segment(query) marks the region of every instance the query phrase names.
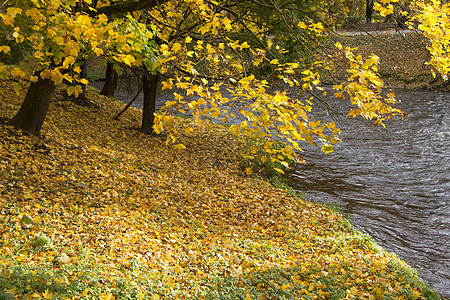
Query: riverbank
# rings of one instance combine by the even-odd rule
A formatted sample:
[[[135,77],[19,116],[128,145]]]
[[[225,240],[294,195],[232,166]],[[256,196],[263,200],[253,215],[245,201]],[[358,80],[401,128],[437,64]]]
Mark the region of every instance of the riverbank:
[[[164,138],[144,135],[137,132],[142,112],[131,107],[118,122],[111,118],[123,107],[122,103],[99,95],[89,88],[87,96],[93,107],[80,107],[65,99],[61,91],[53,101],[42,131],[43,139],[26,136],[2,123],[0,127],[0,250],[1,256],[0,298],[93,299],[285,299],[329,299],[348,298],[439,299],[438,295],[425,286],[413,270],[391,253],[387,253],[368,238],[353,230],[344,217],[322,206],[308,202],[289,192],[275,188],[265,181],[242,175],[236,138],[221,126],[198,127],[182,140],[188,149],[178,150],[167,144]],[[16,112],[23,97],[17,98],[9,82],[0,81],[1,120],[8,120]],[[179,118],[176,125],[182,130],[192,121]]]
[[[380,56],[379,74],[388,88],[425,89],[432,89],[449,90],[450,86],[440,78],[433,78],[431,74],[431,67],[425,63],[430,60],[430,55],[426,48],[426,42],[423,36],[419,31],[411,30],[401,31],[392,30],[388,31],[343,32],[332,40],[332,43],[339,42],[345,47],[358,47],[355,53],[360,54],[364,57],[374,54]],[[337,61],[337,67],[332,69],[332,75],[335,79],[325,75],[323,79],[326,82],[336,82],[345,78],[344,60]]]

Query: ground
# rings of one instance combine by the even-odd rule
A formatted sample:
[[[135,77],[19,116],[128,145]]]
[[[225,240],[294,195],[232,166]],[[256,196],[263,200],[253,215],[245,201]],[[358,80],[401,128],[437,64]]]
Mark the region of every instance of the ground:
[[[308,202],[288,190],[276,188],[262,178],[246,176],[242,169],[243,160],[239,154],[246,149],[227,128],[219,125],[195,126],[187,119],[178,118],[175,125],[182,133],[188,124],[196,129],[181,139],[187,149],[176,149],[162,136],[146,136],[138,131],[142,112],[131,107],[118,122],[111,119],[125,104],[99,95],[92,89],[88,89],[89,107],[81,107],[66,99],[64,90],[59,90],[52,102],[42,132],[42,139],[25,135],[2,122],[0,129],[0,299],[203,299],[440,299],[421,280],[413,270],[393,254],[385,251],[351,227],[345,217],[323,206]],[[17,112],[24,95],[16,96],[10,81],[0,81],[0,120],[7,121]]]
[[[343,32],[333,40],[333,43],[338,41],[345,47],[358,48],[355,52],[365,57],[374,53],[380,57],[379,71],[380,77],[385,81],[387,88],[440,88],[449,89],[441,79],[435,81],[431,74],[431,67],[426,64],[430,57],[426,47],[427,44],[420,32],[408,30],[409,31],[392,31]],[[335,67],[333,74],[339,79],[343,79],[346,71],[339,67]],[[332,81],[331,77],[325,77],[324,81]]]

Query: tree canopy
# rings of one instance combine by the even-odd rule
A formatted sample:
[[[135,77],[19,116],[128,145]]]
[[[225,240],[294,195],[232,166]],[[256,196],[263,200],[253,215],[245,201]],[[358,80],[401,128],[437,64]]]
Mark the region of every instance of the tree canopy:
[[[239,136],[264,139],[263,151],[251,150],[263,162],[269,161],[287,165],[287,159],[294,159],[294,151],[302,151],[301,141],[320,146],[323,152],[330,153],[339,139],[340,131],[332,120],[315,120],[310,115],[322,92],[321,74],[334,67],[333,58],[340,55],[347,59],[347,80],[333,86],[335,97],[349,100],[352,106],[348,116],[372,120],[374,125],[382,124],[389,116],[402,113],[392,105],[396,102],[394,93],[382,94],[383,82],[377,74],[378,56],[365,57],[353,54],[353,50],[336,43],[333,49],[323,47],[320,40],[333,37],[340,2],[267,0],[231,1],[187,0],[179,1],[117,1],[113,3],[102,0],[38,0],[26,1],[6,0],[0,8],[2,25],[0,29],[1,41],[0,52],[7,54],[20,52],[20,60],[11,66],[6,58],[0,65],[0,76],[7,78],[28,78],[32,82],[21,109],[10,123],[38,136],[55,84],[68,83],[67,93],[78,96],[87,80],[81,76],[81,66],[86,59],[96,56],[115,61],[131,67],[145,66],[147,71],[164,75],[163,89],[174,89],[174,99],[166,103],[159,114],[155,116],[153,128],[156,133],[166,132],[168,139],[181,149],[185,146],[177,141],[180,135],[193,133],[193,127],[178,133],[173,124],[173,109],[183,113],[190,111],[196,121],[203,125],[205,117],[226,122],[240,113],[244,120],[230,126],[230,131]],[[432,58],[430,63],[446,80],[450,63],[448,51],[449,37],[448,5],[436,0],[428,2],[417,1],[412,4],[410,20],[419,23],[419,28],[428,40]],[[384,0],[375,3],[374,7],[382,17],[393,13],[395,1]],[[285,142],[284,147],[274,147],[278,138]],[[14,88],[18,94],[21,85],[16,82]],[[40,92],[45,85],[47,93]],[[295,96],[287,90],[296,90]]]

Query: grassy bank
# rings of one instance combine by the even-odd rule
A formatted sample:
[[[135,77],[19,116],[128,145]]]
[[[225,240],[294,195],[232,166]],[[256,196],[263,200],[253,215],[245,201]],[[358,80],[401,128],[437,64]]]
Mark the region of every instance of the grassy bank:
[[[425,63],[430,60],[430,55],[426,48],[427,43],[423,36],[420,32],[409,31],[400,33],[369,31],[369,32],[357,34],[350,32],[337,37],[328,46],[335,42],[339,42],[345,47],[358,47],[357,53],[366,56],[374,54],[380,56],[379,74],[389,88],[426,88],[449,89],[448,85],[441,79],[437,80],[433,80],[431,73],[431,67]],[[323,80],[335,83],[335,79],[339,80],[343,80],[346,74],[341,60],[333,70],[334,79],[326,76]]]
[[[354,231],[342,216],[324,207],[303,200],[260,180],[243,175],[240,167],[239,144],[225,128],[219,126],[199,127],[182,141],[188,149],[178,150],[166,144],[164,138],[147,136],[137,132],[141,112],[132,108],[118,121],[110,120],[124,105],[89,90],[87,97],[94,105],[90,107],[80,107],[64,99],[63,93],[58,93],[52,104],[42,131],[43,139],[26,136],[2,123],[0,129],[0,299],[81,299],[393,299],[439,299],[438,295],[424,285],[415,272],[393,254],[380,249],[368,238]],[[0,118],[7,121],[17,111],[23,98],[15,95],[9,82],[0,81]],[[191,120],[179,119],[177,126],[186,126]]]

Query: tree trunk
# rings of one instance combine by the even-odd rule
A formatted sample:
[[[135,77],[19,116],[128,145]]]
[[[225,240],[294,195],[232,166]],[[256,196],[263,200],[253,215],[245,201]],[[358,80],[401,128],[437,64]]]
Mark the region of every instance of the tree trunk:
[[[54,82],[46,78],[44,79],[39,76],[37,82],[31,82],[24,100],[19,110],[9,123],[15,127],[33,135],[39,136],[43,124],[47,113],[51,98],[56,88]]]
[[[373,9],[375,0],[366,0],[366,23],[371,23],[372,21]]]
[[[75,103],[81,106],[87,106],[88,104],[88,102],[86,98],[86,84],[81,84],[82,89],[82,93],[75,99]],[[87,79],[87,63],[85,59],[81,69],[82,70],[80,75],[81,79]]]
[[[154,125],[154,114],[156,110],[156,94],[157,86],[160,77],[159,73],[151,74],[148,69],[144,66],[143,85],[144,96],[143,115],[142,124],[141,128],[141,132],[148,134],[153,134],[153,130],[152,126]]]
[[[107,64],[106,73],[106,77],[104,85],[100,93],[101,94],[110,97],[114,96],[118,81],[118,75],[117,71],[113,68],[113,63],[109,62]]]

